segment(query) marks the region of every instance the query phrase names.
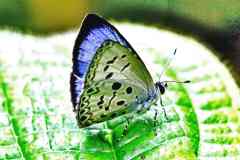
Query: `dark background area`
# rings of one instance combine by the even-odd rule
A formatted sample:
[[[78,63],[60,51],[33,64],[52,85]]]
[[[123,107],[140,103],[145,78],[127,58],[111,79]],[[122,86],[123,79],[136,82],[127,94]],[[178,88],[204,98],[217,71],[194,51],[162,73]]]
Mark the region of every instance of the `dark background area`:
[[[89,12],[95,12],[107,18],[114,19],[118,21],[124,21],[140,23],[147,25],[153,25],[162,29],[166,29],[185,35],[193,37],[208,47],[229,67],[240,86],[239,76],[240,70],[240,0],[204,0],[200,1],[188,0],[116,0],[94,0],[90,1],[84,0],[64,0],[60,1],[54,0],[0,0],[0,26],[2,29],[9,28],[23,32],[34,34],[42,34],[47,35],[66,31],[75,28],[79,28],[82,18]]]

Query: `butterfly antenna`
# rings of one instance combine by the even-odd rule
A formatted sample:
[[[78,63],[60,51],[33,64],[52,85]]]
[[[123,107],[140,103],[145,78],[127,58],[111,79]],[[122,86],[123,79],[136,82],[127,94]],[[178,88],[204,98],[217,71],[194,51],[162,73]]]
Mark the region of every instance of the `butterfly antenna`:
[[[173,83],[171,82],[176,83],[191,83],[191,81],[189,80],[185,80],[187,81],[161,81],[164,83],[170,83],[168,82]]]
[[[177,48],[176,48],[173,53],[166,61],[164,65],[163,64],[164,67],[162,71],[159,76],[159,80],[164,73],[169,67],[176,54]]]

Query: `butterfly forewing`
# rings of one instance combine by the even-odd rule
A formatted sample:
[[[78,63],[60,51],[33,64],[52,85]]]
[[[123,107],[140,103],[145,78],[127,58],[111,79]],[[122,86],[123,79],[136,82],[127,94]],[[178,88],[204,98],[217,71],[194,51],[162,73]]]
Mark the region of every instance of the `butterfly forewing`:
[[[116,42],[110,40],[103,43],[102,45],[97,51],[91,63],[88,71],[85,78],[84,88],[82,92],[78,109],[77,117],[79,126],[82,127],[88,126],[95,123],[105,121],[129,112],[136,110],[138,104],[150,101],[154,95],[154,84],[152,79],[149,73],[140,58],[131,49],[127,48]]]

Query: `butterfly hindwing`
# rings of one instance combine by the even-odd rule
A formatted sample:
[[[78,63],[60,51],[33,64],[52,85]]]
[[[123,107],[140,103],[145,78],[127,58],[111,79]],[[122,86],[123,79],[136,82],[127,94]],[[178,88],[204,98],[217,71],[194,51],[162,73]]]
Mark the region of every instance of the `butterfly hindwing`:
[[[94,123],[100,122],[111,119],[120,115],[130,112],[135,109],[136,105],[140,102],[137,101],[148,101],[150,96],[149,93],[154,90],[154,85],[151,77],[140,58],[136,56],[136,54],[129,49],[116,42],[112,41],[106,41],[97,51],[89,68],[85,81],[83,92],[81,96],[77,117],[80,127],[84,127]]]

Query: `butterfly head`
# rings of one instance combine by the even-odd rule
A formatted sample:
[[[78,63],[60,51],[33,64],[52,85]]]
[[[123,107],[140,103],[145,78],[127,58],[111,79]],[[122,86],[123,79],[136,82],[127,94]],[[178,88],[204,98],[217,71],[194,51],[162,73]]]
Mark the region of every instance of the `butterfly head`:
[[[168,87],[167,83],[158,81],[158,83],[157,81],[155,85],[158,90],[159,90],[160,94],[164,94],[167,87]]]
[[[189,83],[192,81],[187,80],[185,81],[159,81],[155,83],[156,88],[158,89],[161,95],[165,93],[165,92],[168,87],[168,83],[173,83],[171,82],[176,83]]]

